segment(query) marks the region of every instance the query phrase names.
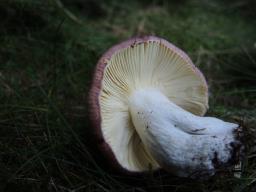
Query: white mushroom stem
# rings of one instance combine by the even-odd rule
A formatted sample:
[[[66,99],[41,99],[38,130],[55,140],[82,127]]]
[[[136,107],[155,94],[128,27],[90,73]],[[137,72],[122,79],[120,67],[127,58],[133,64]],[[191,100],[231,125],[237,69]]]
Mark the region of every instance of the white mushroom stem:
[[[234,132],[238,128],[237,124],[225,122],[213,117],[203,117],[197,116],[183,109],[172,102],[163,94],[160,91],[152,89],[137,90],[132,94],[129,100],[129,108],[134,126],[146,149],[162,167],[175,173],[180,176],[192,176],[213,175],[218,167],[222,165],[227,165],[234,158],[234,154],[240,143],[235,136]]]

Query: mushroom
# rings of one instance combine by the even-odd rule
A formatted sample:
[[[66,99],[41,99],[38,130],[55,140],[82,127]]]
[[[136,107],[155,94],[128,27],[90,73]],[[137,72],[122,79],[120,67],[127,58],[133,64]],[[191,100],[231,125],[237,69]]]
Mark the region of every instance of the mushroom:
[[[235,164],[239,159],[242,145],[238,137],[240,132],[238,124],[226,122],[213,117],[202,117],[208,109],[208,91],[207,84],[203,75],[193,64],[189,57],[181,50],[165,40],[154,36],[148,36],[130,39],[109,49],[100,59],[96,68],[89,97],[90,109],[90,117],[99,148],[116,169],[134,173],[158,170],[162,168],[178,176],[187,177],[209,176],[214,175],[217,169]]]

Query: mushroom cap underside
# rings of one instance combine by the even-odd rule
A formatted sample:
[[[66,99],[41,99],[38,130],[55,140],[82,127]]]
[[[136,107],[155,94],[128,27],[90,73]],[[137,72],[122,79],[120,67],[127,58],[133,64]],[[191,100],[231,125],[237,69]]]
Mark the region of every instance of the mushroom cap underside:
[[[97,64],[91,89],[89,98],[90,108],[90,116],[93,128],[101,150],[110,162],[110,163],[118,168],[133,172],[141,172],[158,169],[159,165],[149,153],[145,149],[135,129],[131,120],[128,103],[129,97],[133,92],[139,89],[152,88],[159,90],[173,102],[184,109],[197,115],[204,115],[208,107],[208,90],[206,82],[203,75],[194,65],[188,56],[181,50],[165,40],[154,36],[147,36],[140,38],[133,38],[126,41],[111,48],[102,56]]]

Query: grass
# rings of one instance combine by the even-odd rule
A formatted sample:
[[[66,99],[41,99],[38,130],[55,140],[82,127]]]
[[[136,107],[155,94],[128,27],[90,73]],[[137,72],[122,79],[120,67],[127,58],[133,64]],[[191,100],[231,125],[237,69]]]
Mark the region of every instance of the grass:
[[[0,4],[1,21],[0,26],[0,176],[0,191],[111,191],[255,191],[256,176],[255,151],[256,95],[256,36],[255,3],[251,0],[244,1],[238,0],[230,1],[185,0],[181,1],[149,0],[138,1],[132,0],[128,2],[115,0],[104,2],[88,0],[61,1],[55,0],[2,0]],[[94,67],[99,57],[108,48],[114,44],[135,35],[147,35],[149,34],[160,36],[167,39],[186,51],[191,57],[194,62],[204,73],[210,87],[210,109],[208,114],[224,118],[231,121],[238,120],[243,122],[246,134],[246,155],[241,178],[235,178],[231,176],[216,176],[207,181],[196,181],[174,177],[167,173],[136,178],[112,174],[101,167],[90,148],[91,142],[86,129],[89,125],[87,117],[88,112],[86,99]]]

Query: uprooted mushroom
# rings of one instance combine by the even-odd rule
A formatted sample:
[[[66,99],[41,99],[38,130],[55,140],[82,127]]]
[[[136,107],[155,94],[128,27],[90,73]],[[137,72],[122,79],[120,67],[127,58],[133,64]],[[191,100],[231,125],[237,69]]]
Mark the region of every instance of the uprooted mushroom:
[[[203,117],[208,107],[208,91],[207,84],[202,74],[193,64],[187,55],[181,50],[165,40],[157,37],[148,36],[141,38],[134,38],[113,47],[102,56],[97,65],[90,95],[91,120],[96,134],[99,147],[114,167],[131,172],[143,172],[162,168],[182,177],[195,177],[205,175],[210,176],[214,174],[218,168],[233,166],[239,159],[242,147],[239,137],[240,129],[237,124],[226,122],[213,117]]]

